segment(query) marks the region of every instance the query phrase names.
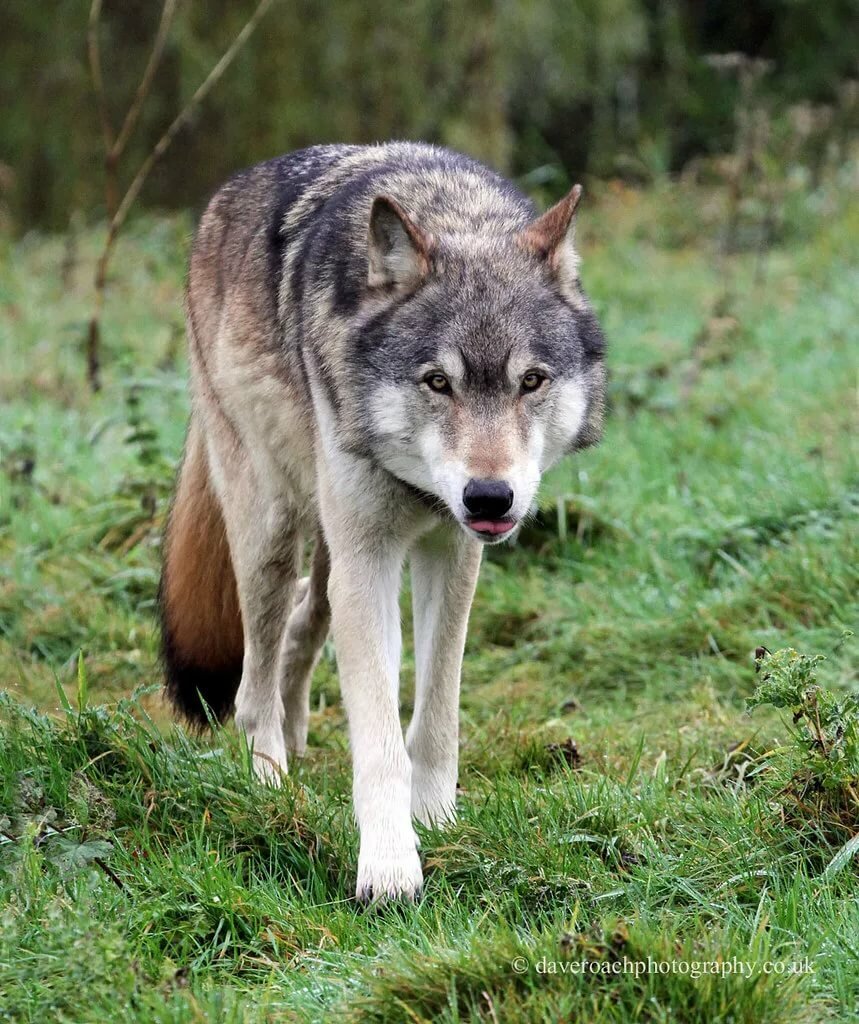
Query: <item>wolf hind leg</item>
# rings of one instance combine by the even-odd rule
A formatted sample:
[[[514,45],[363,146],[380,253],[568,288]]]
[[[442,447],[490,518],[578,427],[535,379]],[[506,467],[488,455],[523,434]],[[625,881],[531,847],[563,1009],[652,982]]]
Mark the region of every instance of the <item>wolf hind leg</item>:
[[[330,610],[327,591],[330,566],[328,549],[321,531],[317,534],[309,575],[298,582],[295,591],[295,604],[287,620],[281,651],[280,686],[284,708],[284,732],[287,751],[303,756],[306,749],[309,714],[309,700],[312,675],[330,626]]]
[[[276,784],[287,767],[287,751],[284,736],[284,710],[279,679],[279,656],[300,569],[300,546],[299,518],[294,506],[268,485],[262,473],[257,472],[248,453],[239,444],[224,451],[210,450],[213,476],[221,501],[237,586],[244,633],[244,651],[241,680],[235,700],[235,722],[253,748],[254,768],[261,778]]]

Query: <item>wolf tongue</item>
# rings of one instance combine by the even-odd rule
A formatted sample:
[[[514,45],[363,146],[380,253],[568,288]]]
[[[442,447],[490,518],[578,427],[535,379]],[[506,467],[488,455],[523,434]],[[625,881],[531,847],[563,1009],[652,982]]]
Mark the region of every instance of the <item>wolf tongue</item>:
[[[493,534],[493,535],[505,533],[512,529],[514,525],[512,522],[503,520],[486,520],[474,519],[469,522],[470,527],[479,532]]]

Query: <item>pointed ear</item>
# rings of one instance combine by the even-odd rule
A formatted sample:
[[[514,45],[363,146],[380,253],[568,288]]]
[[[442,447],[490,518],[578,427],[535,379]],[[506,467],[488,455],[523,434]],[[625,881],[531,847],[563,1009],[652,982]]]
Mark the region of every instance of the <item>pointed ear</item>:
[[[404,286],[415,284],[429,273],[431,255],[434,245],[434,237],[415,224],[395,200],[386,196],[379,196],[374,199],[370,215],[368,239],[368,285],[372,288],[387,286]]]
[[[563,289],[571,298],[578,295],[578,276],[579,258],[574,245],[574,216],[582,194],[582,187],[578,183],[565,197],[520,232],[519,237],[520,245],[547,263]]]

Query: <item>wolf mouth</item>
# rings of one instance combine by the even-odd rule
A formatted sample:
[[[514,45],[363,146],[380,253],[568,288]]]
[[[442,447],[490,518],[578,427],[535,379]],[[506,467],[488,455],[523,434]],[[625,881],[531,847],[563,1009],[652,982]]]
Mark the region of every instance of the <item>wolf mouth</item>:
[[[469,517],[466,521],[471,530],[486,538],[499,538],[510,532],[517,524],[516,520],[508,517],[497,519],[492,519],[473,517]]]

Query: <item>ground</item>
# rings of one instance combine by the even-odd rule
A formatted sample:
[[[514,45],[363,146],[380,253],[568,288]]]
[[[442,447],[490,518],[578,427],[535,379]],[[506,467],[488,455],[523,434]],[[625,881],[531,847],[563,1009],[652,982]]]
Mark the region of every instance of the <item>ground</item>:
[[[34,1021],[587,1021],[782,1022],[854,1019],[859,1010],[859,910],[851,819],[823,823],[768,780],[773,758],[790,742],[791,721],[764,707],[749,715],[757,646],[826,654],[818,680],[838,696],[856,690],[856,646],[841,636],[857,619],[856,325],[859,314],[859,213],[846,172],[814,190],[798,189],[764,249],[735,232],[731,254],[720,243],[723,203],[719,191],[667,183],[647,191],[599,187],[581,212],[582,273],[610,340],[611,406],[604,444],[565,463],[545,484],[541,517],[516,547],[489,552],[478,588],[464,666],[459,821],[439,831],[419,830],[428,883],[418,904],[363,911],[352,900],[358,838],[351,817],[348,749],[332,651],[327,648],[314,685],[310,749],[279,792],[257,784],[233,729],[195,739],[173,726],[160,698],[154,620],[159,534],[187,411],[180,295],[192,220],[149,216],[132,223],[115,256],[104,324],[104,391],[92,397],[83,383],[82,345],[100,228],[79,227],[70,237],[0,238],[0,645],[0,976],[0,1020]],[[407,647],[403,687],[407,715],[414,671]]]

